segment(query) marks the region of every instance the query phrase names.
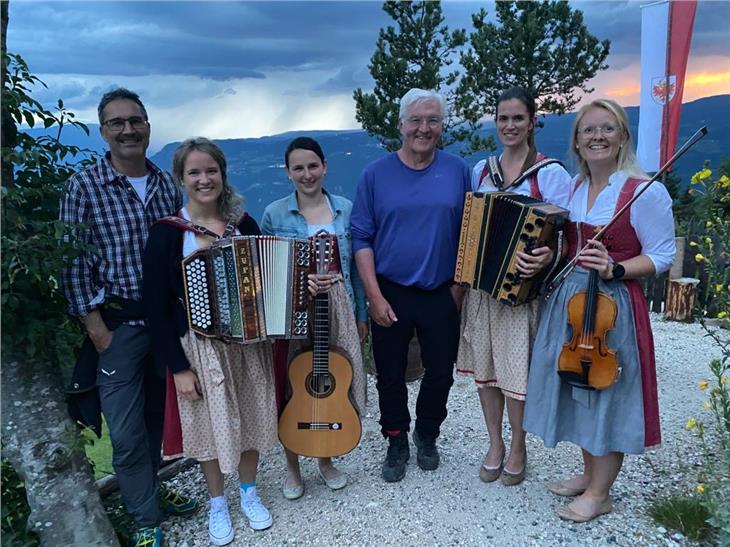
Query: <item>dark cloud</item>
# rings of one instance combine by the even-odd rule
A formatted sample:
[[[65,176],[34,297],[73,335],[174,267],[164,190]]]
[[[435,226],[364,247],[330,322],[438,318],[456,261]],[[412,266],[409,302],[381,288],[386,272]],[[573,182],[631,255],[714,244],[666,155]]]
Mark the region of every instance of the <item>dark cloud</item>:
[[[10,5],[9,49],[23,54],[38,73],[54,73],[117,74],[127,76],[159,74],[190,74],[213,79],[262,78],[267,69],[332,68],[352,61],[353,57],[369,57],[377,36],[377,30],[387,17],[376,2],[16,2]]]
[[[318,95],[325,95],[345,93],[350,93],[357,88],[367,88],[373,86],[373,81],[366,67],[358,66],[348,66],[340,69],[333,77],[318,85],[314,88],[312,93]]]

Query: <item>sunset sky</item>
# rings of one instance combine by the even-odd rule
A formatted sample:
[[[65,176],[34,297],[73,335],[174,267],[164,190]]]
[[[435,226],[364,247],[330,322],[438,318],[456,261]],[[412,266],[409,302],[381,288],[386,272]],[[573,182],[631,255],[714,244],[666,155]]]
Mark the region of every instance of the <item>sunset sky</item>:
[[[83,121],[96,122],[96,105],[102,93],[119,84],[139,92],[147,106],[153,128],[152,149],[194,134],[217,138],[255,137],[296,130],[357,128],[351,91],[360,86],[369,92],[374,85],[367,69],[381,27],[391,23],[378,2],[54,2],[11,0],[7,49],[21,54],[49,88],[35,93],[39,99],[51,105],[60,97]],[[638,104],[641,6],[649,2],[590,2],[571,2],[572,7],[583,11],[588,29],[600,39],[611,39],[610,68],[596,76],[590,83],[596,90],[593,96],[608,96],[627,106]],[[729,2],[699,0],[683,100],[687,101],[710,95],[730,93],[730,59],[727,32],[730,10]],[[445,1],[442,6],[448,27],[472,30],[471,15],[484,6],[493,19],[494,2]]]

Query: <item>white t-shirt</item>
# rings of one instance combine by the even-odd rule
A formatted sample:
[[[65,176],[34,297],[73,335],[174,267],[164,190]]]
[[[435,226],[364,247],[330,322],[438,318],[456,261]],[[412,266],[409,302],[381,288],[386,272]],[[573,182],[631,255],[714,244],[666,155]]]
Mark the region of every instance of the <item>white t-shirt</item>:
[[[131,177],[127,176],[127,179],[131,185],[135,190],[144,204],[146,196],[146,187],[148,178],[147,174],[141,177]]]

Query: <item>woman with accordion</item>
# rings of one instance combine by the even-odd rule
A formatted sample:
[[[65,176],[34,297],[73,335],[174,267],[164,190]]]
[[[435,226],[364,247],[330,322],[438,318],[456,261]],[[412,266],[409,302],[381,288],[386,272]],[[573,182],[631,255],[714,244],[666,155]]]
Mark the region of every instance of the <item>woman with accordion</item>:
[[[183,454],[199,461],[210,494],[209,539],[213,545],[225,545],[233,541],[234,531],[224,492],[224,474],[239,471],[241,508],[252,529],[261,530],[272,526],[272,517],[258,496],[255,484],[259,454],[275,445],[278,437],[270,341],[244,345],[207,337],[190,331],[183,303],[183,274],[180,260],[199,249],[209,247],[214,241],[234,235],[260,235],[257,223],[242,210],[242,201],[227,179],[225,155],[217,145],[205,138],[194,138],[184,141],[175,152],[173,160],[173,176],[186,192],[189,201],[177,216],[164,218],[152,226],[143,259],[143,295],[152,341],[153,356],[169,370],[164,443],[166,456]]]
[[[525,435],[522,425],[531,350],[537,327],[537,300],[514,307],[499,302],[480,290],[472,289],[467,292],[462,311],[461,336],[456,367],[458,372],[474,375],[489,436],[490,445],[479,471],[480,480],[491,483],[500,478],[505,485],[517,485],[524,479],[526,467]],[[570,176],[557,160],[549,160],[537,152],[534,140],[536,106],[533,98],[523,88],[511,88],[501,94],[497,101],[495,121],[498,137],[503,147],[502,156],[480,161],[472,172],[472,189],[477,192],[512,192],[525,195],[563,207],[567,204],[570,188]],[[517,266],[522,277],[532,277],[548,266],[555,256],[549,246],[533,249],[532,254],[518,253]],[[501,434],[505,402],[512,433],[511,447],[508,454]]]
[[[580,171],[575,179],[568,207],[570,213],[567,231],[567,258],[572,259],[580,252],[577,265],[548,299],[542,311],[530,369],[524,427],[542,438],[546,446],[553,447],[560,441],[569,441],[582,448],[584,471],[569,479],[550,483],[547,489],[560,496],[577,496],[573,501],[559,508],[558,515],[565,520],[585,522],[612,510],[610,489],[621,468],[625,453],[642,454],[646,448],[660,445],[660,436],[653,340],[647,305],[638,279],[661,273],[671,267],[675,251],[672,200],[662,184],[651,184],[622,215],[617,217],[600,240],[593,238],[646,184],[647,177],[638,166],[631,143],[626,111],[612,100],[598,99],[581,108],[575,119],[571,139],[571,150],[579,161]],[[594,352],[592,362],[584,353],[576,370],[569,371],[573,339],[576,331],[594,332],[602,307],[613,312],[614,321],[605,334],[605,345],[585,336],[579,346],[583,352],[600,347],[605,355],[613,354],[613,370],[608,382],[597,385],[598,373],[611,363]],[[605,303],[582,307],[583,316],[596,319],[569,326],[568,310],[592,293]]]

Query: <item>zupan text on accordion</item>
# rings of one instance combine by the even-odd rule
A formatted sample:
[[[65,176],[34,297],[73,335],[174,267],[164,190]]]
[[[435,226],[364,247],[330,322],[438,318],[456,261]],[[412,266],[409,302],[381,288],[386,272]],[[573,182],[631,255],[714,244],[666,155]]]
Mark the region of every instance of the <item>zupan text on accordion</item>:
[[[306,338],[309,326],[307,276],[310,272],[311,246],[309,241],[271,236],[236,236],[217,241],[208,248],[199,250],[182,260],[185,305],[190,329],[199,334],[245,344],[272,338]]]
[[[455,281],[475,289],[483,290],[499,301],[511,306],[516,306],[537,298],[543,280],[548,273],[547,269],[530,278],[524,278],[519,274],[516,264],[518,251],[529,253],[533,249],[545,246],[555,249],[557,236],[569,212],[565,209],[527,196],[506,192],[476,193],[468,192],[466,196],[456,266]]]

